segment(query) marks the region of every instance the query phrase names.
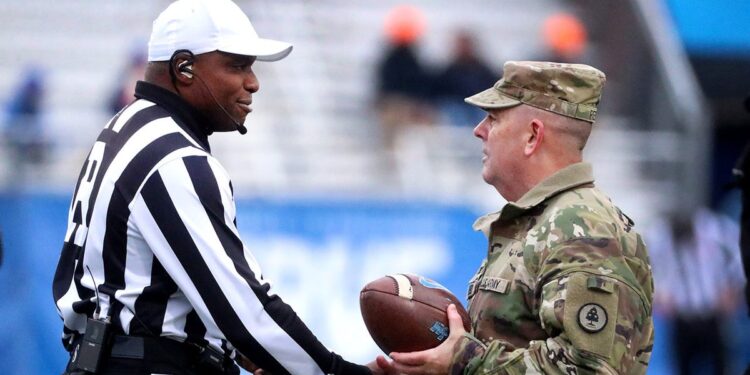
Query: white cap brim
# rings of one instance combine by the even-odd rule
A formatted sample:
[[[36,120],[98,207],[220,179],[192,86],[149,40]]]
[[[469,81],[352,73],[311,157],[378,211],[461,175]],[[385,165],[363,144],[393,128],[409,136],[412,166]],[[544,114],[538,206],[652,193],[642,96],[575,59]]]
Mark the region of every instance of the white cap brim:
[[[236,39],[227,39],[222,40],[217,50],[224,52],[249,56],[255,56],[258,61],[277,61],[283,59],[291,53],[293,47],[290,43],[269,39],[259,38],[251,41]]]

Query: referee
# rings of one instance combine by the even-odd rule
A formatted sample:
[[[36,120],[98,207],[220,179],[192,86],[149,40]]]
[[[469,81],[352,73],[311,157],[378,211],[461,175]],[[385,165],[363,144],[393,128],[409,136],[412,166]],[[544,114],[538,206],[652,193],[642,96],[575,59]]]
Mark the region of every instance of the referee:
[[[137,82],[134,101],[111,119],[94,144],[80,172],[70,207],[67,232],[53,283],[54,301],[64,324],[62,337],[65,348],[72,353],[65,374],[239,374],[235,361],[252,371],[256,366],[274,374],[369,374],[378,367],[372,363],[367,367],[350,363],[324,347],[288,305],[270,291],[271,286],[264,280],[259,265],[238,236],[232,186],[228,175],[212,154],[207,138],[212,132],[245,131],[243,123],[259,83],[252,69],[254,61],[276,61],[288,55],[293,47],[287,43],[259,38],[245,14],[230,0],[180,0],[171,4],[154,22],[148,48],[148,64],[144,81]]]

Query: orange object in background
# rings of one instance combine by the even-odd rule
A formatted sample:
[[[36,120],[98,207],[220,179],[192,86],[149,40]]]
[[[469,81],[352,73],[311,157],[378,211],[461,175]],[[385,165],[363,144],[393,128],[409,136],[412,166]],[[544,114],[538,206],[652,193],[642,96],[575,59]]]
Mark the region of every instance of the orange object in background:
[[[567,13],[557,13],[546,19],[543,25],[543,36],[547,45],[558,54],[569,58],[573,58],[582,54],[586,48],[587,40],[587,34],[584,24],[576,17]]]
[[[399,45],[412,43],[422,36],[426,27],[426,18],[420,9],[411,5],[399,5],[390,10],[386,17],[384,26],[386,34],[393,43]]]

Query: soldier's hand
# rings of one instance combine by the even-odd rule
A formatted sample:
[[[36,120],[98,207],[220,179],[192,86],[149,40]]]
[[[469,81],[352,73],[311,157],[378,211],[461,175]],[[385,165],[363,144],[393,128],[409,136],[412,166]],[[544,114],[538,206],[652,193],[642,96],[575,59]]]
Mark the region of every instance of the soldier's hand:
[[[390,352],[390,356],[394,361],[388,362],[384,357],[378,357],[377,364],[388,374],[401,373],[411,375],[443,375],[449,372],[455,344],[459,341],[466,332],[463,326],[462,320],[456,309],[455,305],[451,304],[447,310],[450,334],[448,338],[441,344],[434,348],[419,352],[403,353]]]

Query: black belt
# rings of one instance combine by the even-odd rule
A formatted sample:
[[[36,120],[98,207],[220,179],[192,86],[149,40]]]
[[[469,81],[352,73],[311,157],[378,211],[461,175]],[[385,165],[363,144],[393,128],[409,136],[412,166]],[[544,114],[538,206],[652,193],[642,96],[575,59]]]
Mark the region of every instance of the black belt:
[[[201,366],[212,373],[221,374],[239,374],[239,369],[230,358],[208,347],[178,341],[163,337],[158,338],[121,335],[113,335],[109,357],[114,358],[153,361],[171,363],[187,368]],[[75,347],[80,343],[82,336],[74,338],[73,347]]]

